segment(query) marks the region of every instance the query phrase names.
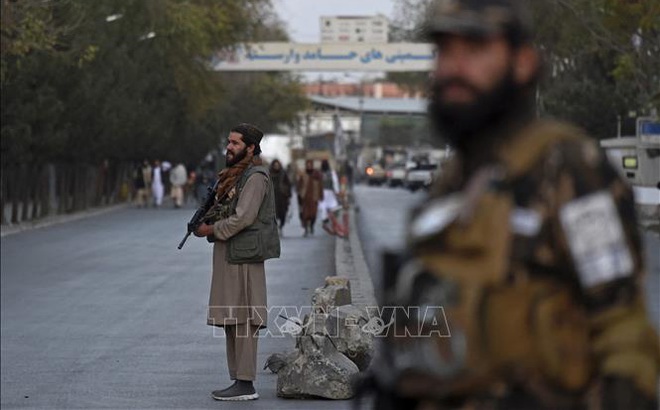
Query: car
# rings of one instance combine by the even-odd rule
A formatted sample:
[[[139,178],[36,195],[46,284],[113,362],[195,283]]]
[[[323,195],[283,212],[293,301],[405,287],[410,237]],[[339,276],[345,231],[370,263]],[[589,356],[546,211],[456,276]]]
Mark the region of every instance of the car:
[[[433,181],[434,175],[438,168],[437,164],[421,163],[423,164],[415,164],[415,166],[408,169],[405,180],[404,186],[413,192],[421,188],[428,188]]]
[[[406,178],[406,171],[407,173],[406,167],[404,163],[398,163],[391,165],[387,168],[386,173],[386,178],[388,186],[393,187],[399,186],[403,186]]]
[[[386,180],[386,172],[381,165],[377,164],[373,164],[365,168],[365,173],[368,185],[379,185],[383,184]]]

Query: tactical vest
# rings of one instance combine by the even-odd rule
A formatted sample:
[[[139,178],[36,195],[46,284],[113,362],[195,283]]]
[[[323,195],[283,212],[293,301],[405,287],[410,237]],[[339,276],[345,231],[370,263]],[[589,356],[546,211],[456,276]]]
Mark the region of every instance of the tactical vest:
[[[247,227],[232,237],[227,242],[227,262],[233,264],[256,263],[280,256],[280,240],[276,220],[273,186],[266,166],[251,166],[242,175],[237,185],[237,195],[235,195],[230,208],[230,215],[235,214],[240,194],[249,178],[256,173],[260,173],[267,177],[268,186],[256,219],[253,224]]]
[[[435,306],[435,316],[424,317],[421,327],[404,317],[394,317],[395,326],[412,327],[398,333],[422,330],[422,337],[387,337],[393,359],[391,372],[402,376],[391,386],[405,396],[443,398],[455,396],[487,394],[508,382],[556,387],[562,391],[579,392],[591,381],[592,366],[589,350],[588,324],[586,314],[571,286],[550,275],[543,277],[520,277],[517,269],[525,264],[525,256],[513,255],[512,245],[525,230],[532,232],[536,229],[533,211],[518,203],[517,193],[524,185],[526,175],[550,147],[562,141],[578,138],[580,133],[572,127],[557,123],[535,123],[522,137],[511,141],[501,162],[501,169],[474,176],[463,189],[430,201],[418,210],[411,223],[410,241],[414,259],[400,269],[387,303],[405,306]]]

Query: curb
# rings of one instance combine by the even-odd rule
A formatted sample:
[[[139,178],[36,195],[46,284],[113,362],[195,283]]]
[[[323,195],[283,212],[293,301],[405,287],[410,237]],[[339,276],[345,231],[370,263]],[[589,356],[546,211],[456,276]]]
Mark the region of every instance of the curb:
[[[335,255],[336,275],[348,278],[350,282],[352,300],[354,305],[367,306],[377,306],[371,274],[365,260],[360,240],[356,223],[356,217],[354,208],[350,208],[349,213],[349,238],[344,238],[336,237],[335,246]]]
[[[51,226],[75,221],[108,213],[126,208],[130,206],[130,202],[121,204],[104,207],[91,208],[91,209],[71,214],[57,215],[40,220],[28,222],[23,222],[13,225],[3,225],[0,229],[0,237],[4,237],[15,234],[36,229],[45,228]]]

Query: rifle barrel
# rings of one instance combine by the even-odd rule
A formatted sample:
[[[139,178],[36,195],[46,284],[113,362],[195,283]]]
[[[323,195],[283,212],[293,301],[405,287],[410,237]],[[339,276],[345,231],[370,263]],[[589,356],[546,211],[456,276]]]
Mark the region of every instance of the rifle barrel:
[[[179,251],[184,245],[191,233],[192,232],[187,232],[185,236],[178,246]]]

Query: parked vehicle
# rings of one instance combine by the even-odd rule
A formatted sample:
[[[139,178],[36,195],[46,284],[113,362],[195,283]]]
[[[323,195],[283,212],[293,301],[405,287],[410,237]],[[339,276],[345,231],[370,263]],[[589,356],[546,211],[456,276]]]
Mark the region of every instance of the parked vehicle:
[[[386,170],[386,181],[388,186],[391,187],[403,186],[406,178],[407,169],[405,163],[396,163],[389,166]]]
[[[434,175],[438,168],[438,164],[418,163],[408,169],[405,180],[404,186],[413,192],[421,188],[428,188],[433,181]]]
[[[368,185],[382,185],[386,180],[386,172],[381,165],[376,163],[366,167],[365,172],[366,177]]]

